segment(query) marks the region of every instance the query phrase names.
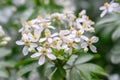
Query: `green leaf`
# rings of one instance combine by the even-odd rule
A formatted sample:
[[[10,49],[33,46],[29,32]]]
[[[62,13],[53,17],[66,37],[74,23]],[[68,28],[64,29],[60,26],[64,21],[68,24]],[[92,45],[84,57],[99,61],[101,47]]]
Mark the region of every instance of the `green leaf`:
[[[9,49],[4,48],[0,48],[0,58],[4,57],[10,54],[11,52],[11,50]]]
[[[89,72],[89,73],[93,72],[92,73],[108,76],[107,75],[103,69],[99,66],[91,63],[84,63],[86,64],[81,64],[76,66],[80,71],[83,70],[85,70]]]
[[[9,67],[13,68],[15,66],[16,62],[14,61],[0,61],[0,66],[3,67]]]
[[[64,68],[62,67],[58,67],[55,71],[52,76],[52,79],[50,80],[64,80],[64,79],[66,76],[66,72]]]
[[[115,41],[120,38],[120,26],[113,32],[112,37],[112,39]]]
[[[72,71],[71,69],[69,77],[70,79],[68,80],[82,80],[80,76],[80,73],[78,69],[74,68],[72,68]]]
[[[81,55],[80,55],[76,61],[75,63],[76,65],[79,64],[87,62],[91,60],[91,58],[92,60],[94,56],[90,54],[85,53]]]
[[[67,62],[68,65],[72,66],[73,65],[75,61],[78,56],[76,55],[72,55]]]
[[[0,78],[9,78],[9,74],[8,74],[7,70],[3,69],[0,69]]]
[[[120,62],[120,41],[118,41],[113,47],[110,52],[111,54],[111,59],[112,63],[117,64],[119,64]]]
[[[55,69],[55,65],[51,64],[52,63],[47,63],[45,66],[45,71],[44,72],[46,77],[47,75],[47,77],[51,75]]]
[[[37,68],[38,67],[39,67],[38,63],[32,63],[23,67],[17,72],[16,76],[19,77],[30,71],[31,71]]]

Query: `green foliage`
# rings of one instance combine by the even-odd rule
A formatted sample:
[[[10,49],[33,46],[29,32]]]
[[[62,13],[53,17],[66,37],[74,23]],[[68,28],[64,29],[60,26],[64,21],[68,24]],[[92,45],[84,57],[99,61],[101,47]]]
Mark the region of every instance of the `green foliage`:
[[[4,48],[0,48],[0,58],[2,58],[10,54],[11,52],[11,50],[9,49]]]
[[[39,67],[38,63],[33,63],[29,64],[23,67],[17,72],[16,77],[19,77],[30,71],[31,71],[37,68],[38,67]]]
[[[85,63],[91,60],[92,58],[93,60],[93,55],[92,55],[85,53],[84,54],[80,54],[77,58],[77,54],[76,56],[74,55],[75,56],[71,56],[71,59],[70,57],[71,61],[69,60],[67,63],[69,66],[66,67],[71,69],[70,70],[69,76],[70,80],[93,80],[94,77],[92,77],[92,73],[106,76],[107,75],[103,69],[99,66],[91,63]]]
[[[64,67],[59,67],[55,69],[55,71],[52,76],[51,80],[61,80],[66,79],[66,73],[65,69],[62,68]]]

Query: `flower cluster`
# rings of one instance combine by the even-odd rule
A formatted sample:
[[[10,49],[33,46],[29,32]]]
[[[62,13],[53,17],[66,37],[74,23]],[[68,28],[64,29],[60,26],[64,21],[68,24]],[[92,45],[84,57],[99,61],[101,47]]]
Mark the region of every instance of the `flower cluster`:
[[[102,12],[100,16],[101,17],[103,17],[106,13],[110,13],[115,12],[118,10],[116,9],[120,7],[119,3],[117,3],[113,1],[109,2],[111,3],[106,2],[105,4],[104,2],[104,5],[100,7],[100,10],[102,10]]]
[[[0,46],[3,46],[7,44],[8,42],[9,40],[10,42],[10,37],[5,37],[5,33],[1,25],[0,27]]]
[[[73,54],[73,52],[79,49],[86,51],[90,48],[92,52],[97,52],[96,49],[96,47],[92,44],[95,43],[98,41],[98,38],[94,36],[90,37],[91,38],[87,37],[88,32],[89,33],[94,32],[94,28],[91,26],[95,23],[93,21],[89,19],[90,18],[86,15],[86,11],[84,10],[81,11],[78,16],[80,17],[76,18],[75,14],[74,16],[74,12],[65,10],[64,9],[63,13],[54,13],[50,15],[46,15],[44,18],[40,16],[39,16],[35,19],[23,23],[23,27],[18,31],[22,34],[21,40],[16,41],[16,44],[19,45],[24,45],[23,51],[22,51],[24,55],[28,55],[29,51],[30,52],[34,53],[30,56],[33,58],[39,58],[39,65],[40,65],[44,64],[46,60],[54,60],[60,57],[61,56],[67,55],[69,56]]]

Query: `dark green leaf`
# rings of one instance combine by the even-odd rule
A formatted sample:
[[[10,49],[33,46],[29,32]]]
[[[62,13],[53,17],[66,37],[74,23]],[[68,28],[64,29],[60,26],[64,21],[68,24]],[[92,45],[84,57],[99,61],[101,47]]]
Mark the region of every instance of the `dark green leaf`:
[[[52,76],[52,79],[50,80],[64,80],[66,77],[66,72],[64,68],[60,67],[58,67],[55,71]]]

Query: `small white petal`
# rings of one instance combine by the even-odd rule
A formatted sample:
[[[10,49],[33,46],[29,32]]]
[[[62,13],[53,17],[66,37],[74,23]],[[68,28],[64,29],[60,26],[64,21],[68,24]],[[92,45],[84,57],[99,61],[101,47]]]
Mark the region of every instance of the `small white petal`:
[[[99,8],[99,10],[103,10],[107,9],[103,6]]]
[[[28,54],[28,47],[26,46],[25,45],[22,51],[25,56]]]
[[[90,45],[90,48],[92,52],[96,53],[97,51],[95,46],[94,45]]]
[[[48,38],[48,42],[51,43],[52,43],[52,38]]]
[[[82,35],[81,38],[82,39],[86,41],[90,40],[89,39],[88,37]]]
[[[41,53],[37,52],[38,53],[33,53],[35,54],[31,55],[31,58],[33,58],[37,57],[41,55]]]
[[[42,47],[37,47],[37,49],[40,53],[42,49]]]
[[[24,45],[24,42],[20,40],[21,41],[16,41],[16,44],[19,45]]]
[[[47,38],[42,38],[38,41],[40,42],[44,42]]]
[[[89,45],[85,42],[84,42],[81,44],[81,48],[85,48]]]
[[[64,49],[68,48],[67,47],[67,44],[63,44],[62,47]]]
[[[107,10],[105,10],[100,14],[100,17],[106,16],[105,15],[107,12]]]
[[[99,38],[94,36],[91,38],[93,43],[99,42],[97,41],[100,39],[97,39]]]
[[[46,54],[49,59],[54,60],[57,58],[52,54],[48,53],[49,54]]]
[[[39,65],[43,65],[45,62],[45,56],[41,56],[38,63]]]
[[[58,35],[58,33],[55,33],[50,36],[53,37],[54,37]]]
[[[30,43],[30,46],[32,47],[36,47],[39,46],[35,43]]]
[[[56,28],[52,26],[48,26],[48,28],[54,29]]]
[[[80,47],[78,45],[74,43],[73,46],[76,50],[77,49]]]
[[[75,38],[74,41],[76,42],[80,42],[80,38]]]

